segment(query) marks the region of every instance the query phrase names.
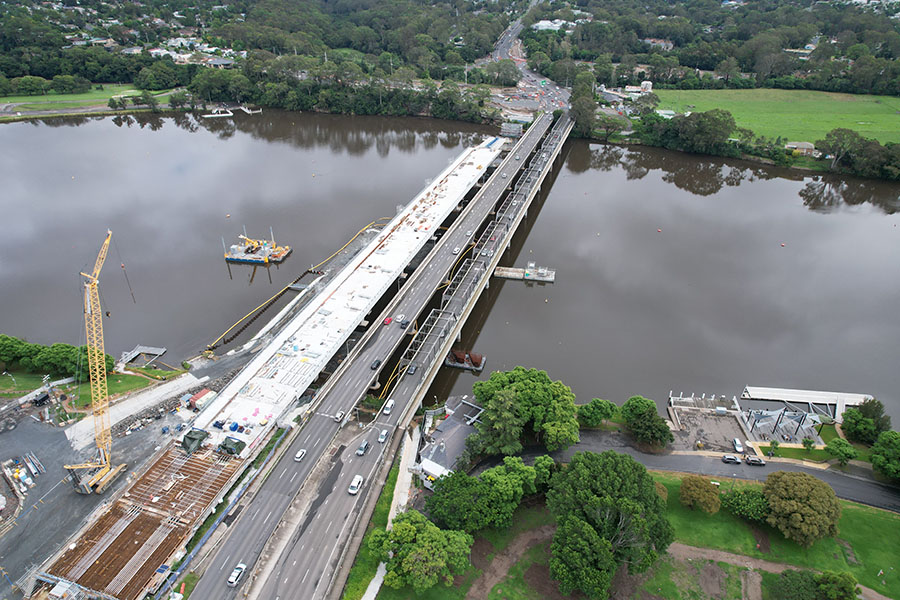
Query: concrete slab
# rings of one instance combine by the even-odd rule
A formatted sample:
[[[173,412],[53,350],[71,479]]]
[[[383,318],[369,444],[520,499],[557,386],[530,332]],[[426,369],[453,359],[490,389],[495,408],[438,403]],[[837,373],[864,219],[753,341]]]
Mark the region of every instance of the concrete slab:
[[[673,432],[675,439],[672,449],[681,450],[697,450],[697,442],[702,442],[705,450],[720,452],[735,452],[731,441],[735,438],[745,441],[745,435],[736,418],[731,412],[721,416],[714,413],[696,409],[676,408],[678,419],[682,426],[682,430]]]

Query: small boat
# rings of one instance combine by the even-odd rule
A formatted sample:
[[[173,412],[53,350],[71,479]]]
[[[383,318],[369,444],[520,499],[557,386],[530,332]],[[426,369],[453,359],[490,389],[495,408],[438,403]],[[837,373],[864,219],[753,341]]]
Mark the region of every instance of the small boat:
[[[239,235],[240,243],[233,245],[229,248],[225,248],[225,243],[223,238],[224,255],[226,262],[263,265],[282,262],[292,251],[291,246],[277,246],[270,228],[271,240],[259,240],[246,237],[246,230],[243,235]]]

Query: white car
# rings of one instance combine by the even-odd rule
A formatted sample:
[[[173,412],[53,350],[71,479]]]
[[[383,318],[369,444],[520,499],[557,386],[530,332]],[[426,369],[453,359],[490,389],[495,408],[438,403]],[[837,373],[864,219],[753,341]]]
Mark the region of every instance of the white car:
[[[386,429],[382,429],[377,439],[378,443],[385,443],[388,435],[388,430]]]
[[[304,449],[300,449],[296,454],[294,458],[295,461],[300,462],[305,456],[308,450]]]
[[[334,419],[334,421],[340,423],[343,419],[345,415],[345,411],[339,411],[335,414]]]
[[[357,495],[363,483],[363,475],[356,475],[353,479],[348,489],[348,493],[351,495]]]
[[[230,575],[227,581],[227,585],[230,587],[236,587],[242,578],[247,567],[245,563],[239,563],[233,570]]]
[[[452,252],[453,255],[457,255],[461,252],[461,248],[459,247],[455,247]]]
[[[399,314],[395,317],[395,321],[401,322],[404,320],[405,314],[401,313],[402,314]]]

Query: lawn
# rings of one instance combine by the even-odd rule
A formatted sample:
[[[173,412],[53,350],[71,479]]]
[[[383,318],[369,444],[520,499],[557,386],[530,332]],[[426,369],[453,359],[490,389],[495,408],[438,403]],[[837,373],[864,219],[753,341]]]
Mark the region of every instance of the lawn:
[[[386,528],[393,495],[399,472],[399,463],[396,463],[390,471],[384,487],[377,501],[368,529],[347,580],[342,598],[346,600],[357,600],[361,598],[375,574],[380,561],[378,557],[368,549],[368,543],[373,531]]]
[[[159,380],[167,380],[180,375],[186,372],[185,370],[172,370],[160,369],[149,367],[128,367],[127,370]]]
[[[184,598],[187,599],[190,595],[196,585],[199,581],[199,575],[193,573],[189,573],[181,580],[184,585]],[[178,589],[182,588],[179,584]]]
[[[820,449],[807,450],[804,448],[791,448],[779,447],[774,452],[774,456],[785,458],[823,462],[834,458],[824,450]],[[766,457],[772,448],[768,445],[760,445],[760,449]]]
[[[900,570],[890,571],[900,553],[900,515],[841,500],[843,510],[839,526],[839,539],[824,539],[805,549],[786,539],[776,530],[767,526],[759,527],[768,537],[771,547],[767,554],[756,549],[756,538],[747,523],[723,510],[714,515],[689,510],[682,506],[678,499],[679,478],[675,475],[654,473],[653,477],[668,487],[669,494],[667,506],[669,519],[675,530],[676,540],[694,546],[715,548],[768,560],[822,570],[851,571],[862,584],[890,597],[900,598]],[[737,482],[737,487],[755,485],[747,482]],[[878,569],[885,569],[886,575],[877,577]]]
[[[42,385],[42,375],[14,370],[8,372],[9,374],[0,375],[0,391],[17,392],[23,392],[23,394],[36,389]],[[55,376],[50,379],[58,379]]]
[[[873,138],[883,142],[900,142],[900,98],[887,96],[859,95],[797,90],[754,89],[750,90],[656,90],[660,100],[659,108],[678,111],[705,111],[720,107],[731,112],[738,126],[748,128],[757,134],[773,138],[780,136],[790,141],[803,141],[814,142],[823,138],[830,130],[840,127],[851,129],[868,138]]]
[[[832,424],[822,425],[820,433],[819,434],[823,442],[826,444],[835,438],[840,437],[837,432],[835,425]]]
[[[0,103],[54,104],[61,102],[76,102],[89,101],[89,104],[96,104],[101,101],[105,102],[114,95],[135,95],[140,94],[140,90],[136,90],[132,84],[103,84],[103,90],[95,89],[98,84],[92,84],[92,88],[88,92],[76,94],[60,94],[53,92],[43,95],[29,95],[0,97]]]
[[[118,373],[112,373],[107,376],[108,395],[111,397],[123,393],[146,387],[153,383],[153,381],[141,376]],[[90,382],[85,382],[74,388],[69,386],[66,392],[72,398],[72,405],[77,407],[90,405]]]
[[[549,562],[549,551],[550,541],[535,545],[527,550],[517,563],[510,568],[505,579],[496,585],[490,592],[488,598],[490,600],[542,600],[543,594],[528,584],[525,579],[525,574],[532,565],[540,565],[547,566]]]

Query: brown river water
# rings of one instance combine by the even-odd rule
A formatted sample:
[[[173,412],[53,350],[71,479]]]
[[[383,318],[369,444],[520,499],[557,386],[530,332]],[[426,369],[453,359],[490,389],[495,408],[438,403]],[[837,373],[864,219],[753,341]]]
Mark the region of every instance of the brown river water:
[[[600,396],[620,403],[633,393],[664,400],[669,390],[733,395],[750,385],[871,393],[884,401],[896,421],[900,416],[900,380],[896,357],[900,344],[900,184],[831,178],[655,149],[622,148],[572,141],[502,264],[523,267],[528,260],[557,269],[557,283],[548,286],[493,280],[467,327],[460,346],[486,354],[488,371],[522,365],[543,368],[572,387],[581,402]],[[367,222],[393,214],[466,147],[494,132],[484,127],[429,119],[330,116],[267,111],[261,115],[199,121],[189,117],[100,117],[1,125],[0,331],[36,342],[83,343],[80,271],[90,269],[108,227],[115,238],[101,280],[107,351],[115,356],[137,344],[168,347],[170,365],[199,352],[233,322],[343,244]],[[227,267],[222,258],[222,236],[230,245],[245,225],[250,237],[266,237],[273,226],[277,242],[294,246],[294,254],[278,268]],[[431,391],[435,395],[471,392],[472,374],[444,371]],[[124,262],[134,301],[121,268]]]

